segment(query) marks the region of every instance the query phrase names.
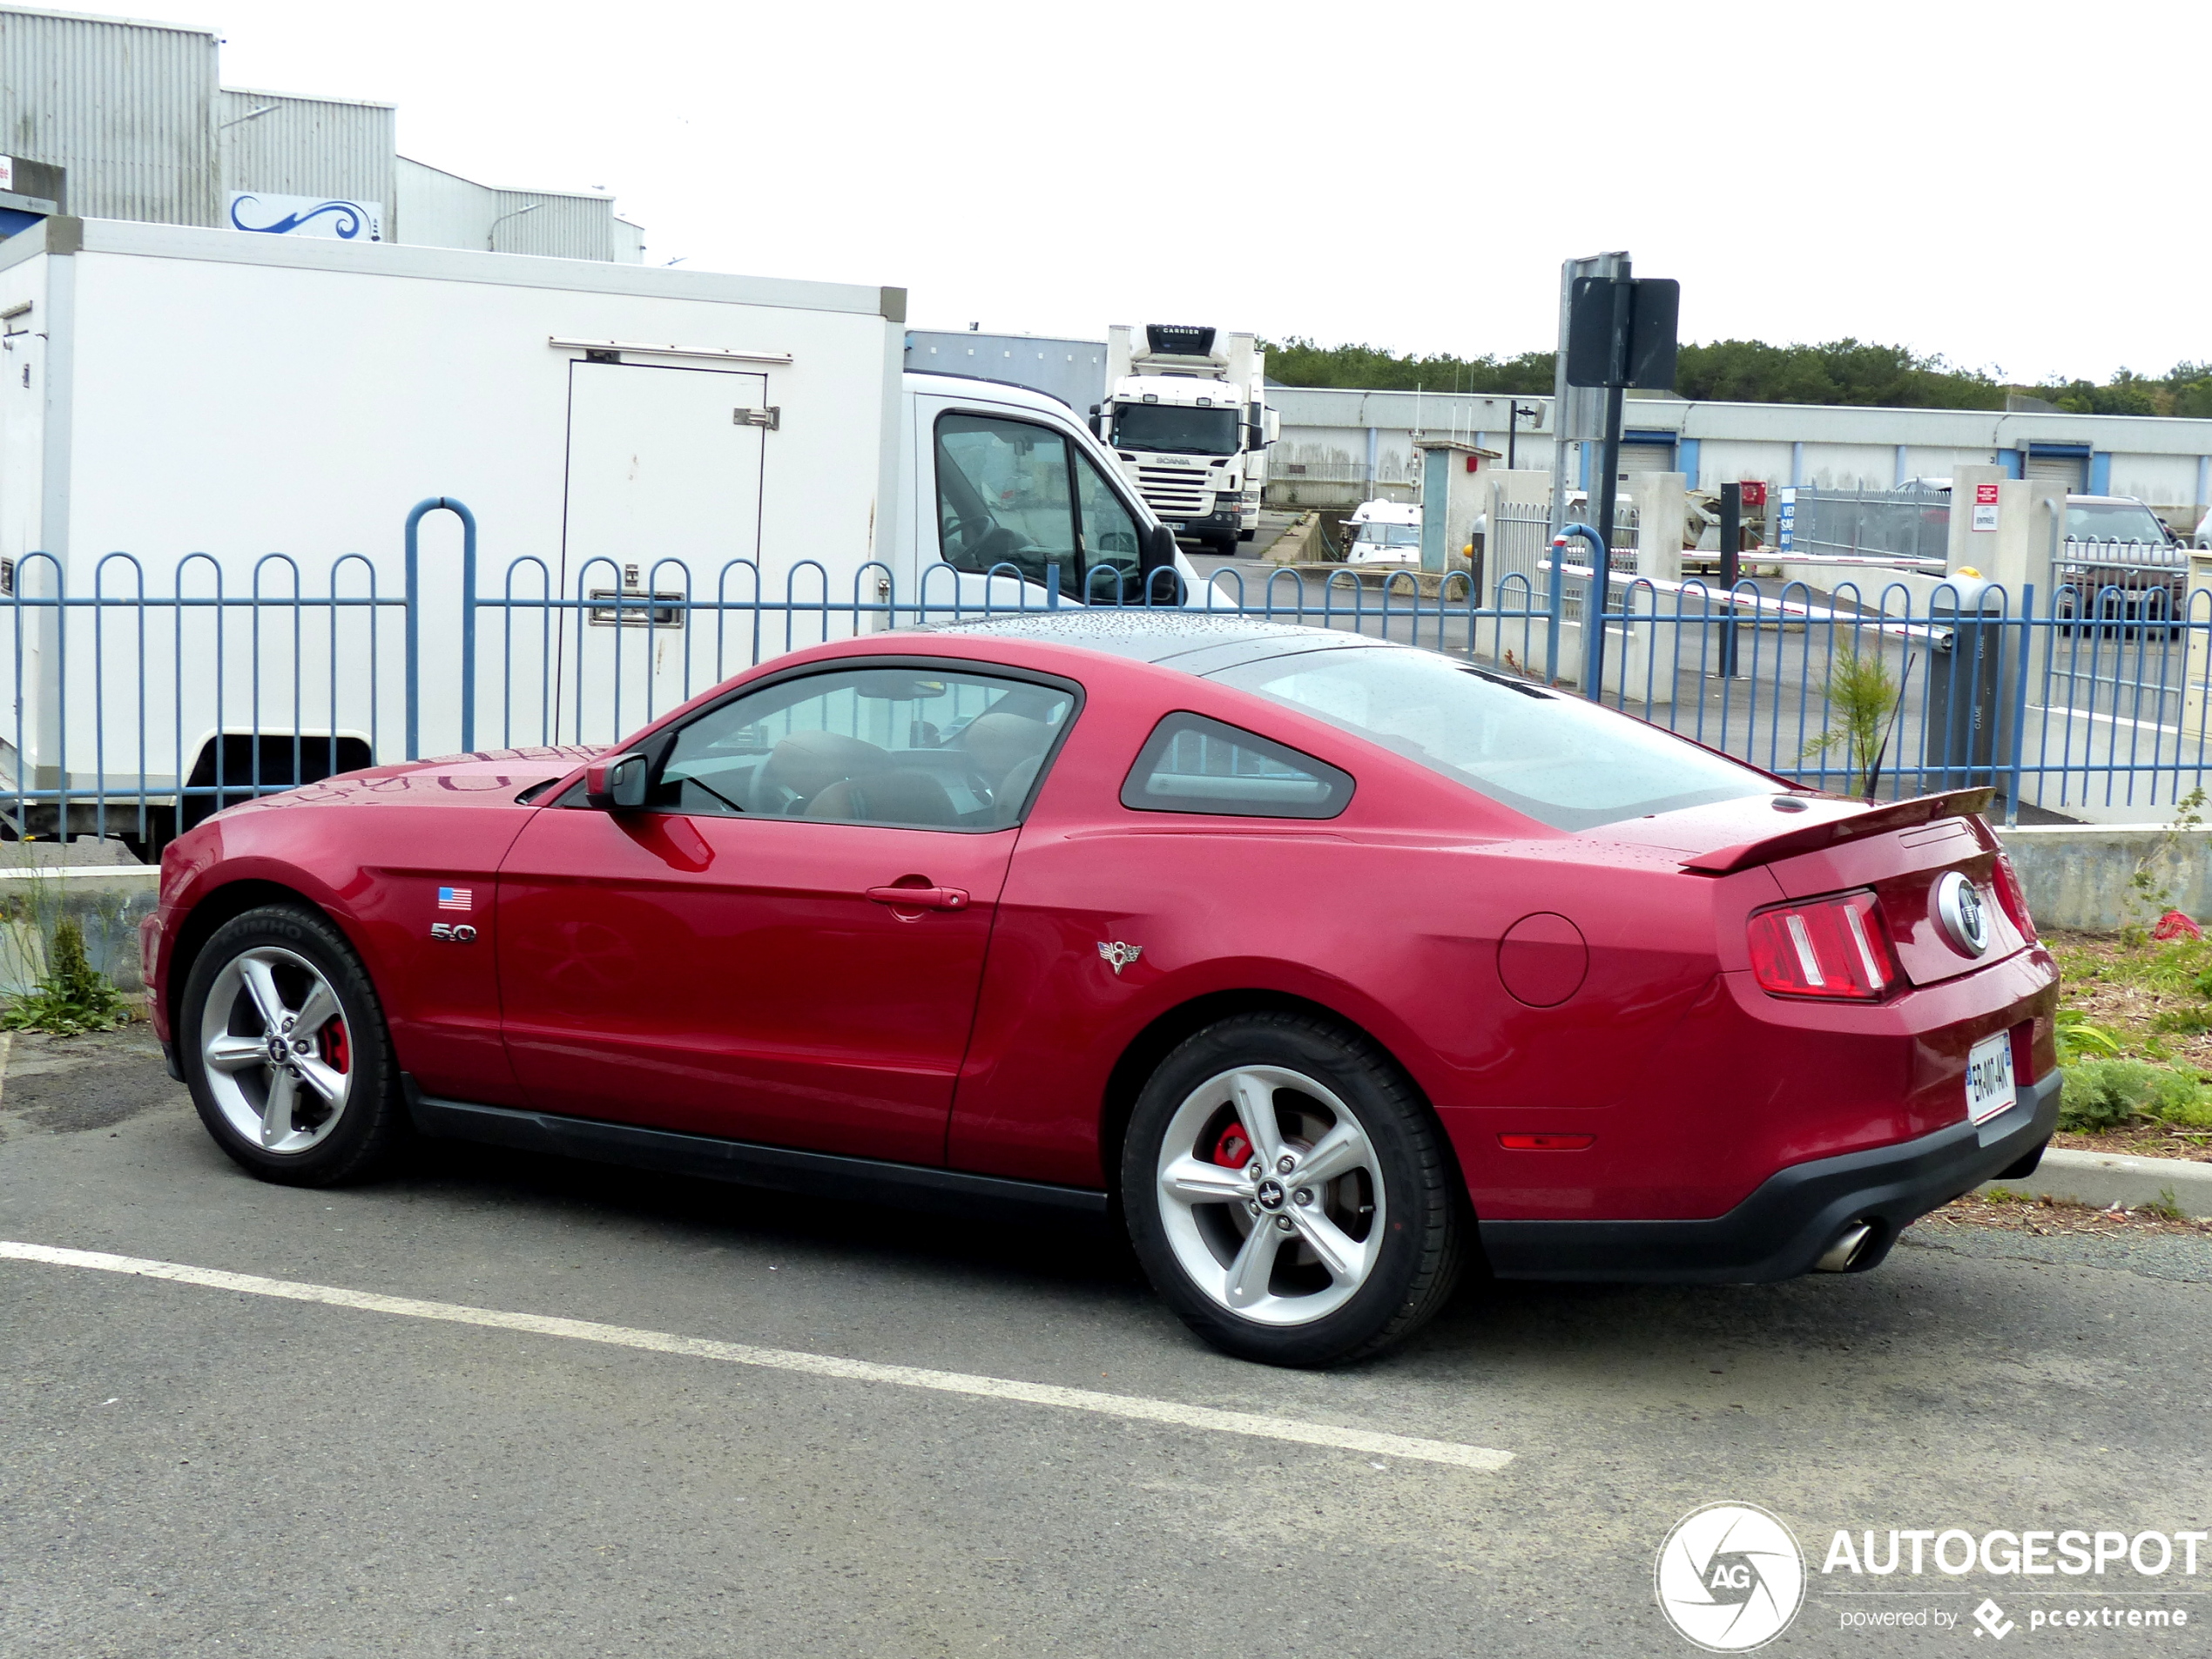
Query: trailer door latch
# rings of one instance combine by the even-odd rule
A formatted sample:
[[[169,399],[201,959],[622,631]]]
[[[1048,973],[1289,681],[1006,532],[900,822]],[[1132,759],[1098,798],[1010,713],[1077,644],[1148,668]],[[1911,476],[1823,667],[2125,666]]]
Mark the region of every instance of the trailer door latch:
[[[740,426],[758,427],[772,431],[780,429],[780,406],[769,406],[764,408],[738,408],[733,410],[734,424]]]

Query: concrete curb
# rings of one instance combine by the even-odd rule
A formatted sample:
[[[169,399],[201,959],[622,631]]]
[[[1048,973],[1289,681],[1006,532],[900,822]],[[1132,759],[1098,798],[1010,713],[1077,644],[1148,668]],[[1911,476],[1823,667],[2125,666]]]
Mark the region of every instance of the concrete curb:
[[[2053,1148],[2046,1151],[2036,1173],[2025,1178],[1986,1183],[1979,1190],[1986,1195],[1993,1188],[2083,1203],[2103,1210],[2116,1203],[2128,1208],[2160,1202],[2168,1193],[2185,1215],[2195,1218],[2212,1218],[2212,1163]]]

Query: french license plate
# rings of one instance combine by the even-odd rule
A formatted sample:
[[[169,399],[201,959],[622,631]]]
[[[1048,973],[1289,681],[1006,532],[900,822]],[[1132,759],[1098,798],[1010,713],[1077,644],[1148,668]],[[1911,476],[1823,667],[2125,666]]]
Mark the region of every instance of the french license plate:
[[[2003,1031],[1976,1043],[1971,1050],[1966,1075],[1966,1101],[1970,1122],[1977,1125],[2015,1105],[2017,1097],[2013,1069],[2011,1033]]]

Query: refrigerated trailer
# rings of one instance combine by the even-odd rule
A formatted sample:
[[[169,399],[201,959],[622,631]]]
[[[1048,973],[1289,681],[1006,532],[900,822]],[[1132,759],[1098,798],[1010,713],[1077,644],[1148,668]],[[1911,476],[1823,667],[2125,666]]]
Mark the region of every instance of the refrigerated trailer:
[[[903,290],[379,244],[365,246],[158,225],[54,217],[0,244],[0,632],[14,718],[0,709],[0,833],[117,831],[107,801],[130,804],[121,833],[145,833],[149,808],[193,818],[226,800],[214,783],[291,784],[419,751],[521,742],[603,741],[753,658],[838,629],[890,625],[886,602],[1126,602],[1178,561],[1170,536],[1070,410],[1033,391],[903,371]],[[476,525],[476,583],[464,601],[458,514],[423,517],[412,592],[402,525],[426,500],[462,503]]]
[[[1264,348],[1255,335],[1195,325],[1112,325],[1107,342],[1107,391],[1103,405],[1092,411],[1092,428],[1114,450],[1126,479],[1174,530],[1226,556],[1255,534],[1266,479],[1266,450],[1279,435],[1279,415],[1266,405]]]

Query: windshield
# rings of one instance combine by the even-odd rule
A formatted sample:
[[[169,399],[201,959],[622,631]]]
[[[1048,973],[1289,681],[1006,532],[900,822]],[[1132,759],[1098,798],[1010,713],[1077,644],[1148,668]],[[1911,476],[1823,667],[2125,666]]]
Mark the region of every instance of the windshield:
[[[1203,408],[1161,404],[1116,404],[1113,441],[1116,448],[1157,453],[1230,455],[1239,452],[1238,409],[1227,407]]]
[[[2067,513],[2067,536],[2068,539],[2145,543],[2163,547],[2168,540],[2161,523],[2148,508],[2137,502],[2069,503]]]
[[[1360,525],[1357,539],[1359,543],[1395,547],[1419,547],[1422,532],[1418,526],[1371,523]]]
[[[1720,800],[1782,792],[1775,783],[1755,772],[1635,719],[1527,683],[1471,669],[1426,651],[1377,646],[1322,650],[1224,668],[1210,678],[1299,709],[1408,758],[1529,818],[1568,832]]]

